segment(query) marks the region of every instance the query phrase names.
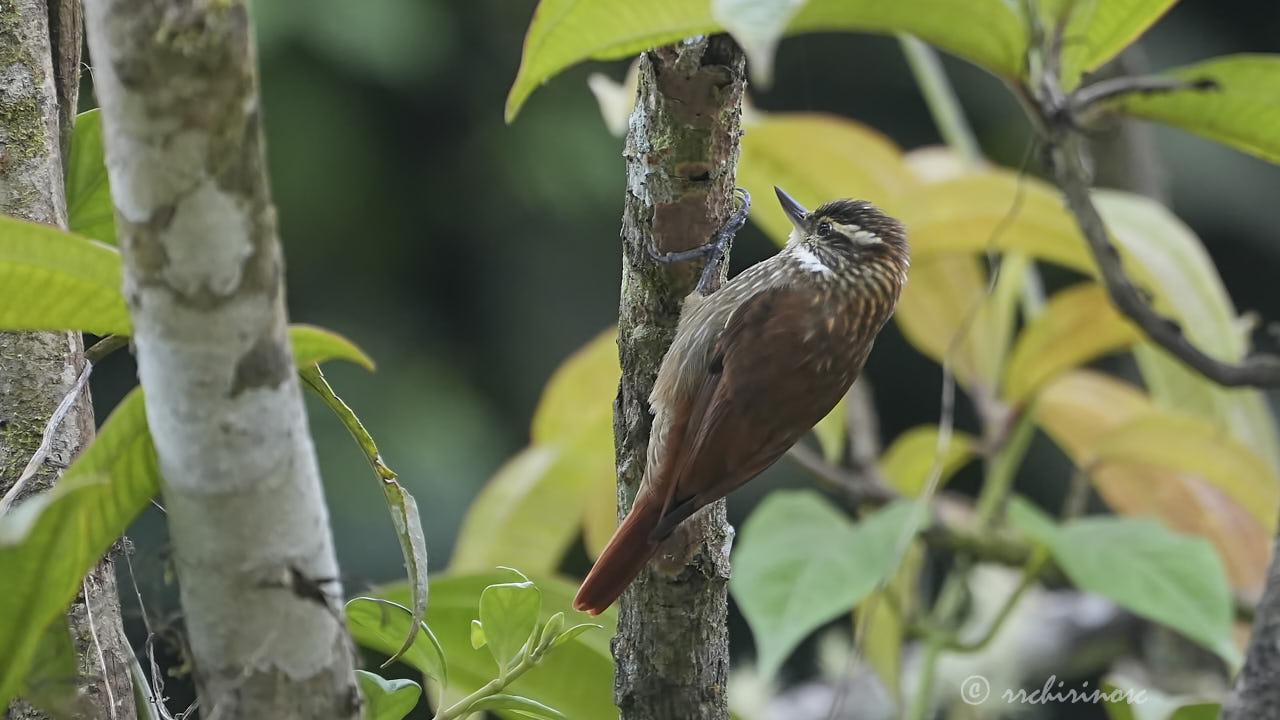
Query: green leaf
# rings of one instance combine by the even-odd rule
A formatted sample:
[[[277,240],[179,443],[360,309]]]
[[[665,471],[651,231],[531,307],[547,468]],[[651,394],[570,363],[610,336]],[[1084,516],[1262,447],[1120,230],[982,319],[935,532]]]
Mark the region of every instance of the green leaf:
[[[338,359],[350,361],[370,371],[376,370],[374,362],[363,350],[346,338],[332,331],[315,326],[302,324],[291,324],[288,329],[296,366],[303,368],[326,361]]]
[[[1116,517],[1088,517],[1058,527],[1027,502],[1015,497],[1009,507],[1009,521],[1035,540],[1046,545],[1061,568],[1079,589],[1105,596],[1138,615],[1166,625],[1218,654],[1231,666],[1238,667],[1242,657],[1233,640],[1233,601],[1221,560],[1207,541],[1173,533],[1154,520]]]
[[[22,592],[0,592],[0,658],[0,707],[8,707],[34,657],[43,634],[80,590],[82,578],[159,490],[159,471],[147,426],[142,393],[136,390],[125,397],[103,425],[94,441],[65,473],[53,490],[18,505],[0,519],[0,578],[23,578]]]
[[[28,500],[0,518],[0,577],[32,579],[22,593],[0,593],[0,655],[9,661],[0,665],[0,706],[7,706],[33,656],[42,631],[60,615],[79,591],[82,578],[161,488],[159,471],[145,413],[145,399],[140,389],[135,389],[117,406],[100,429],[96,439],[69,468],[52,491]],[[318,352],[311,358],[314,363],[330,359],[326,352]]]
[[[122,272],[119,254],[111,247],[44,225],[0,216],[0,330],[50,330],[75,329],[99,335],[117,334],[128,335],[131,327],[122,291]]]
[[[428,555],[419,512],[414,498],[398,481],[398,475],[384,462],[373,438],[349,406],[335,394],[317,364],[300,369],[300,378],[305,386],[316,394],[338,417],[361,449],[380,484],[402,552],[411,585],[415,590],[412,602],[414,622],[406,625],[408,632],[403,641],[400,651],[394,654],[384,663],[383,668],[399,659],[414,643],[417,630],[425,616],[428,599]],[[341,343],[329,343],[324,347],[338,350],[344,349]]]
[[[96,108],[77,115],[73,131],[66,183],[68,226],[71,232],[111,245],[116,245],[116,233],[114,211],[104,153],[100,111]]]
[[[778,44],[789,22],[808,0],[711,0],[711,12],[714,20],[735,38],[748,58],[753,83],[766,87],[771,84],[774,56]]]
[[[404,606],[386,599],[367,597],[357,597],[347,602],[345,609],[348,627],[354,640],[362,646],[388,654],[399,653],[400,660],[428,676],[448,685],[448,670],[443,649],[429,626],[420,622],[419,632],[413,634],[414,640],[407,650],[402,649],[404,638],[411,635],[410,629],[413,622],[413,613]]]
[[[897,567],[900,548],[917,529],[907,526],[916,515],[910,502],[893,503],[855,526],[818,494],[807,491],[773,493],[748,517],[733,556],[734,569],[729,588],[752,630],[758,650],[760,670],[766,678],[774,674],[798,643],[814,630],[857,604]]]
[[[521,65],[507,100],[505,115],[509,123],[535,88],[568,67],[584,60],[621,58],[689,37],[726,30],[713,17],[712,0],[654,0],[638,5],[621,0],[542,0],[534,13],[525,40]],[[882,33],[909,33],[1007,78],[1017,77],[1023,68],[1028,32],[1019,15],[1003,0],[971,0],[962,4],[947,0],[863,0],[854,4],[843,0],[809,0],[788,25],[785,33],[847,31]],[[796,0],[787,0],[788,10],[754,14],[730,29],[754,48],[753,60],[759,64],[761,55],[776,38],[777,25],[794,11]],[[728,3],[722,12],[742,4]]]
[[[549,647],[556,637],[563,631],[565,622],[565,616],[563,612],[558,612],[552,616],[548,620],[542,627],[538,641],[535,647],[541,649]]]
[[[365,700],[364,717],[368,720],[401,720],[413,710],[421,696],[421,686],[412,680],[404,679],[387,680],[373,673],[362,670],[355,670],[360,690]]]
[[[1153,688],[1142,686],[1121,677],[1111,676],[1102,681],[1105,708],[1111,720],[1217,720],[1221,713],[1221,702],[1208,700],[1191,695],[1168,695]]]
[[[582,623],[569,628],[557,636],[552,643],[550,647],[558,647],[573,640],[589,630],[596,629],[604,629],[602,625],[595,623]]]
[[[619,716],[613,701],[613,666],[609,644],[616,628],[616,610],[610,610],[594,619],[605,627],[604,632],[577,635],[545,655],[538,665],[507,686],[503,691],[534,698],[560,710],[571,718],[608,720]],[[431,602],[426,619],[438,635],[449,659],[450,687],[446,701],[455,701],[478,689],[494,678],[494,662],[488,650],[472,648],[470,642],[470,621],[475,618],[481,594],[489,585],[509,580],[510,573],[491,570],[479,573],[435,575],[431,583]],[[570,618],[586,618],[571,608],[578,585],[552,575],[532,575],[543,597],[539,621],[545,623],[558,611]],[[409,601],[409,590],[404,584],[380,589],[380,595],[401,603]],[[510,718],[512,713],[500,712]]]
[[[896,438],[880,459],[881,471],[889,485],[907,497],[918,497],[923,491],[934,466],[938,453],[938,426],[922,425],[906,431]],[[965,432],[953,432],[949,444],[945,449],[938,483],[940,488],[962,467],[974,457],[977,439]]]
[[[505,119],[510,123],[534,89],[568,67],[589,58],[600,59],[620,58],[695,35],[714,32],[717,28],[711,17],[708,0],[653,0],[642,5],[616,0],[540,0],[526,35],[520,68],[506,102]]]
[[[537,627],[541,598],[539,590],[530,580],[515,583],[502,583],[489,586],[481,594],[479,605],[479,618],[484,628],[486,642],[495,661],[503,672],[529,642]]]
[[[58,617],[48,624],[41,639],[20,693],[25,700],[54,718],[82,718],[95,716],[94,709],[87,705],[87,700],[78,693],[77,657],[66,618]]]
[[[486,639],[482,623],[478,620],[471,620],[471,629],[470,636],[472,649],[478,649],[484,647],[486,643]]]
[[[1029,399],[1039,387],[1066,371],[1089,362],[1100,356],[1128,347],[1140,337],[1138,330],[1115,310],[1103,288],[1093,283],[1082,283],[1055,294],[1046,305],[1042,313],[1021,332],[1014,347],[1004,378],[1004,397],[1010,404],[1018,405]]]
[[[1064,12],[1071,12],[1064,34],[1066,39],[1062,52],[1062,81],[1067,90],[1079,85],[1081,73],[1094,70],[1113,58],[1131,44],[1172,7],[1178,0],[1087,0],[1081,3],[1074,0],[1045,0],[1041,6],[1048,28],[1054,27]]]
[[[948,0],[810,0],[790,24],[787,33],[849,31],[888,34],[905,33],[914,35],[934,46],[971,62],[998,76],[1009,79],[1020,77],[1023,73],[1029,32],[1015,5],[1001,0],[970,0],[960,3]]]
[[[487,710],[504,710],[513,711],[519,714],[534,718],[550,720],[568,720],[564,713],[525,697],[506,694],[496,694],[484,698],[472,705],[470,709],[474,711]]]
[[[455,571],[476,571],[500,565],[517,566],[536,573],[553,572],[577,537],[594,494],[612,490],[614,473],[612,404],[620,376],[614,328],[601,333],[565,361],[547,383],[530,427],[532,443],[502,466],[471,505],[460,530],[450,568]]]
[[[1133,93],[1123,96],[1113,103],[1113,107],[1126,114],[1171,125],[1224,144],[1274,163],[1280,162],[1280,133],[1275,132],[1280,123],[1280,54],[1238,54],[1215,58],[1168,71],[1163,75],[1185,81],[1212,80],[1219,87],[1215,90],[1188,90],[1164,93]]]

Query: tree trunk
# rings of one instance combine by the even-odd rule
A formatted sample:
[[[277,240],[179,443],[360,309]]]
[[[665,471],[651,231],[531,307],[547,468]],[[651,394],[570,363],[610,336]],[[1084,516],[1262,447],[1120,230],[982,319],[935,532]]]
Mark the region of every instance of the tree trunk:
[[[1237,676],[1235,686],[1223,706],[1222,720],[1248,720],[1280,717],[1280,534],[1274,543],[1266,581],[1262,596],[1255,612],[1249,645],[1243,667]]]
[[[615,405],[615,436],[620,511],[630,508],[643,475],[651,422],[648,397],[678,320],[683,298],[691,291],[701,264],[660,265],[649,256],[651,242],[661,253],[688,250],[706,243],[732,213],[744,77],[743,53],[727,36],[698,38],[648,52],[641,59],[637,100],[624,150],[628,181],[622,232],[624,251],[618,339],[623,378]],[[623,596],[614,653],[616,664],[615,698],[624,720],[727,719],[728,641],[726,625],[728,557],[733,532],[726,520],[723,500],[688,521],[681,535],[690,541],[686,557],[664,559],[665,570],[647,569]]]
[[[341,589],[318,468],[287,336],[282,258],[267,182],[252,31],[245,0],[95,0],[87,4],[85,17],[124,266],[124,281],[146,410],[163,478],[163,490],[187,630],[195,664],[202,718],[357,718],[361,704],[354,680],[352,650],[340,614]]]
[[[66,0],[47,10],[44,0],[12,0],[0,4],[0,213],[65,228],[67,220],[63,170],[78,93],[80,36],[78,3]],[[39,446],[46,424],[63,398],[71,391],[84,364],[82,338],[75,332],[0,332],[0,496],[12,487]],[[135,711],[128,670],[128,647],[122,626],[113,563],[105,557],[89,574],[67,614],[79,660],[74,692],[84,713],[100,718],[133,718]],[[45,491],[94,436],[94,417],[87,389],[78,397],[54,435],[51,452],[22,496]],[[21,700],[6,710],[7,718],[31,720],[48,716]]]

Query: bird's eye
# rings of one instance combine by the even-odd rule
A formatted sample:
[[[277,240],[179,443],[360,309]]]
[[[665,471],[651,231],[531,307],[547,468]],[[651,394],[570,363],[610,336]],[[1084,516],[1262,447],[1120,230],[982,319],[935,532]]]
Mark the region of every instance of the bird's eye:
[[[832,230],[832,226],[830,222],[823,221],[817,226],[817,230],[820,235],[825,235],[829,234]]]

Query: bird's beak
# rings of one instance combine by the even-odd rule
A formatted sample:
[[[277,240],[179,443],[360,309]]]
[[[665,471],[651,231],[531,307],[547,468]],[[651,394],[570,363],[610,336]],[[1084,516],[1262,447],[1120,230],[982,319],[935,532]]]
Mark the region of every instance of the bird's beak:
[[[798,229],[803,229],[803,225],[810,212],[780,188],[775,185],[774,189],[782,208],[793,225]]]

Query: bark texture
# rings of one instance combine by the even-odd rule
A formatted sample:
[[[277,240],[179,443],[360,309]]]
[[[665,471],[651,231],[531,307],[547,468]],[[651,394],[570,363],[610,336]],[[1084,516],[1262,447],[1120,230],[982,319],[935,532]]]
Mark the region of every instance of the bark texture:
[[[703,245],[731,214],[739,145],[744,62],[740,49],[726,35],[695,39],[648,52],[641,59],[637,102],[624,149],[628,179],[622,230],[624,250],[618,340],[623,378],[615,404],[615,437],[620,513],[630,507],[643,476],[651,422],[648,399],[660,365],[675,331],[683,299],[693,288],[701,264],[660,265],[649,256],[650,243],[661,252],[685,251]],[[727,719],[728,641],[726,625],[729,554],[733,531],[726,521],[724,501],[719,501],[689,520],[677,535],[687,543],[677,556],[659,558],[663,569],[648,568],[622,597],[614,653],[616,664],[615,698],[624,720]]]
[[[1280,535],[1273,544],[1268,574],[1263,593],[1255,612],[1248,649],[1243,667],[1236,679],[1234,688],[1223,705],[1222,720],[1248,720],[1280,717]]]
[[[63,159],[70,136],[79,77],[79,46],[78,3],[66,1],[47,8],[44,0],[12,0],[0,4],[0,214],[66,228]],[[45,425],[60,402],[73,387],[84,364],[81,334],[70,332],[0,332],[0,496],[11,488],[40,444]],[[100,718],[133,718],[134,706],[128,671],[128,646],[123,631],[112,561],[106,557],[87,575],[82,593],[67,612],[78,657],[78,676],[67,685],[75,688],[76,708],[85,716]],[[75,402],[54,436],[50,455],[22,496],[46,491],[94,436],[94,417],[87,389]],[[6,718],[32,720],[48,716],[21,700],[6,710]]]
[[[204,718],[355,718],[361,703],[354,680],[352,649],[341,619],[337,566],[318,468],[287,336],[281,249],[267,183],[255,56],[248,10],[243,0],[96,0],[86,5],[85,22],[103,120],[104,137],[141,383],[146,392],[147,414],[164,481],[164,499]],[[326,598],[295,589],[298,577],[327,591]]]

